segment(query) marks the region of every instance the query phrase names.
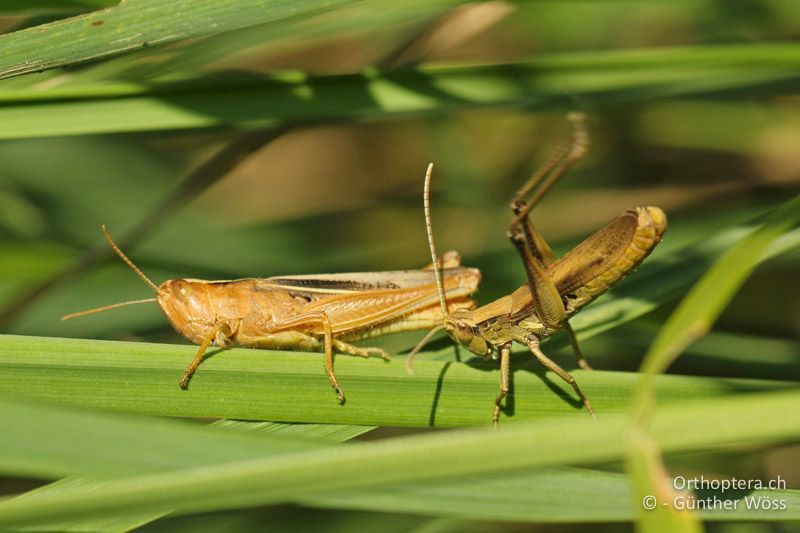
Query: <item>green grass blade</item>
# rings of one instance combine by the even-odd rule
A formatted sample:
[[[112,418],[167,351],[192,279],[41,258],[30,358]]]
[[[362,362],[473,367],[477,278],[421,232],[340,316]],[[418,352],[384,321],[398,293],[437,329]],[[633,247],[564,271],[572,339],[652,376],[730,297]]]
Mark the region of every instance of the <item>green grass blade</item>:
[[[80,533],[85,532],[121,533],[129,531],[168,515],[169,511],[148,511],[150,512],[128,513],[123,512],[108,516],[88,517],[80,519],[65,521],[36,523],[35,527],[16,529],[20,531],[46,531]],[[75,476],[59,480],[50,484],[28,492],[17,497],[20,502],[33,499],[44,499],[70,493],[76,490],[86,490],[97,489],[103,482],[96,479]]]
[[[5,433],[0,441],[0,469],[7,474],[35,477],[53,478],[71,475],[114,476],[130,474],[133,469],[145,472],[155,472],[190,467],[195,464],[257,457],[320,447],[332,441],[272,435],[267,438],[254,432],[204,426],[196,423],[89,411],[4,399],[0,403],[0,414],[4,427],[14,429]]]
[[[13,525],[118,512],[156,511],[170,508],[185,512],[235,508],[290,501],[305,495],[408,481],[564,464],[619,460],[626,448],[622,435],[628,423],[625,414],[610,415],[597,420],[575,417],[543,420],[535,424],[506,427],[501,431],[476,429],[406,437],[296,453],[134,477],[105,483],[102,491],[82,490],[41,500],[7,501],[0,505],[0,524]],[[698,404],[665,407],[656,414],[652,432],[664,452],[674,452],[720,445],[772,443],[800,438],[800,420],[783,415],[797,408],[800,392],[783,392],[713,400]],[[485,450],[500,450],[504,453],[485,454]]]
[[[675,492],[665,477],[665,472],[658,447],[647,428],[655,402],[653,384],[656,376],[663,372],[690,344],[710,330],[711,326],[745,280],[762,260],[768,247],[800,221],[800,195],[768,214],[761,226],[734,246],[708,270],[679,305],[661,330],[648,351],[642,364],[642,375],[637,385],[631,413],[634,426],[631,432],[632,446],[627,458],[627,465],[635,487],[633,502],[640,502],[647,496],[656,495],[669,501]],[[679,510],[670,505],[659,506],[650,511],[640,509],[638,513],[639,527],[645,532],[674,531],[702,531],[696,513]]]
[[[562,467],[519,472],[515,471],[402,484],[386,487],[373,487],[368,489],[335,491],[302,498],[303,503],[316,506],[388,512],[424,514],[478,520],[498,520],[563,523],[588,522],[618,522],[634,520],[635,514],[630,502],[633,497],[627,476],[619,473],[582,468]],[[741,520],[788,521],[800,519],[800,491],[760,489],[747,494],[747,499],[740,495],[714,494],[721,500],[733,500],[737,502],[736,509],[727,512],[709,511],[699,513],[704,520],[720,521]],[[747,508],[758,497],[785,500],[788,509],[759,512]]]
[[[800,381],[800,360],[797,356],[797,341],[787,338],[779,338],[718,331],[713,331],[689,346],[684,356],[678,359],[670,368],[672,373],[680,374],[737,377],[756,379],[772,379]],[[618,329],[615,333],[594,341],[593,345],[607,353],[608,360],[613,356],[615,351],[630,350],[634,353],[645,353],[662,324],[641,321],[637,324]]]
[[[0,443],[2,456],[30,464],[46,458],[45,467],[27,473],[47,477],[66,470],[83,473],[82,477],[73,477],[27,493],[19,501],[50,498],[97,486],[98,479],[119,476],[124,469],[128,475],[224,463],[230,461],[288,453],[324,442],[281,438],[287,434],[296,435],[295,427],[277,426],[257,439],[241,439],[228,422],[202,427],[180,421],[167,421],[28,404],[24,402],[3,400],[0,404],[3,425],[17,428],[10,437],[19,444],[12,448],[7,441]],[[577,522],[630,520],[634,514],[629,504],[630,491],[626,478],[620,474],[582,469],[558,469],[493,473],[438,480],[412,482],[359,490],[339,490],[303,497],[300,501],[308,505],[389,512],[406,512],[477,519]],[[152,514],[123,514],[114,518],[46,524],[47,530],[117,530],[161,517],[163,511]],[[763,520],[790,520],[798,518],[798,507],[789,504],[789,511],[749,513],[742,501],[736,513],[707,513],[706,518],[717,520],[744,518]],[[799,500],[797,491],[779,491],[768,494],[761,490],[748,496],[766,495],[792,502]],[[96,461],[88,462],[82,458],[96,448],[117,453],[96,455]],[[153,463],[154,446],[166,451],[166,462]],[[247,429],[247,437],[263,429],[263,423],[253,423]],[[61,463],[56,470],[51,470],[53,456]],[[46,437],[42,435],[42,424],[51,430]],[[304,427],[306,436],[313,427]],[[723,499],[731,497],[721,493]]]
[[[618,473],[580,468],[544,468],[528,472],[506,472],[499,474],[478,475],[357,490],[340,490],[299,498],[301,504],[322,508],[459,517],[474,520],[502,520],[523,522],[586,523],[631,521],[635,516],[630,504],[632,496],[627,476]],[[719,521],[745,520],[752,521],[791,521],[800,519],[800,490],[753,490],[745,496],[738,495],[714,494],[720,499],[736,502],[736,508],[727,512],[707,511],[700,513],[704,520]],[[166,513],[150,513],[53,524],[37,524],[36,530],[75,531],[124,531],[162,517]],[[31,496],[42,497],[79,490],[85,490],[98,483],[90,479],[71,477],[31,492]],[[755,511],[748,508],[756,498],[770,498],[786,501],[787,510]]]
[[[674,504],[678,501],[678,494],[672,486],[672,481],[667,475],[663,465],[658,445],[652,437],[643,431],[631,430],[629,434],[629,449],[627,450],[625,464],[633,488],[630,501],[635,510],[637,529],[646,533],[702,533],[704,529],[697,512],[691,509],[676,508]],[[655,497],[655,507],[646,507],[646,502]]]
[[[111,82],[69,85],[45,91],[10,89],[0,92],[0,100],[6,104],[0,111],[0,139],[80,134],[202,128],[226,126],[263,127],[288,122],[339,119],[361,120],[422,114],[429,115],[480,107],[526,106],[531,109],[573,108],[575,97],[600,105],[659,100],[672,97],[767,90],[778,82],[796,79],[795,63],[800,54],[800,46],[791,42],[745,50],[736,45],[689,49],[596,53],[597,63],[584,53],[539,58],[523,63],[460,67],[433,67],[385,72],[368,71],[342,75],[310,76],[301,72],[288,72],[269,77],[259,76],[188,79],[158,83]],[[640,62],[649,58],[656,64],[663,63],[661,70],[643,68]],[[727,60],[720,63],[710,57],[714,50]],[[691,60],[687,67],[678,63],[681,59]],[[755,67],[754,56],[761,58]]]
[[[59,13],[63,12],[72,13],[88,11],[105,7],[110,7],[118,3],[118,0],[4,0],[0,7],[0,14],[7,15],[27,15],[41,13]]]
[[[162,434],[154,437],[163,445],[173,449],[177,448],[185,465],[210,464],[228,461],[237,454],[229,454],[226,446],[213,438],[231,430],[280,437],[302,437],[301,449],[312,443],[304,441],[310,438],[322,445],[326,443],[332,444],[345,441],[374,429],[366,426],[347,426],[331,424],[289,424],[220,420],[210,425],[216,430],[222,428],[223,432],[198,432],[194,427],[174,424],[175,433],[167,436]],[[151,450],[137,446],[128,448],[129,432],[135,438],[141,434],[150,434],[147,422],[133,431],[113,418],[109,417],[98,419],[95,413],[81,423],[71,418],[70,426],[92,427],[95,432],[104,421],[107,434],[114,435],[118,442],[102,444],[119,452],[114,463],[118,468],[122,462],[132,472],[152,469]],[[116,532],[128,531],[168,515],[168,511],[137,513],[123,513],[109,517],[43,524],[37,524],[36,531],[65,531],[76,532],[93,531]],[[98,478],[72,476],[26,493],[19,498],[47,498],[65,492],[89,489],[98,485]],[[274,443],[265,448],[259,441],[251,440],[250,445],[252,457],[260,457],[270,453],[278,453]],[[58,419],[62,413],[40,408],[31,414],[39,421],[44,416]],[[31,407],[27,405],[5,404],[0,409],[26,410]],[[246,442],[233,438],[232,445],[241,447]],[[156,431],[169,427],[156,420]],[[209,456],[207,452],[197,454],[194,450],[207,450],[216,456]],[[162,465],[157,470],[170,470]],[[84,445],[73,445],[77,449],[82,449]],[[205,435],[212,435],[212,439],[204,439]],[[189,429],[182,435],[184,427]]]
[[[489,362],[450,363],[418,361],[415,376],[407,376],[402,360],[390,361],[337,356],[336,374],[347,395],[347,403],[340,407],[324,373],[322,354],[239,349],[216,351],[204,361],[185,392],[176,383],[197,350],[194,346],[13,336],[0,336],[0,392],[77,405],[158,415],[345,424],[411,426],[455,426],[488,424],[499,381],[496,365]],[[570,387],[547,372],[529,356],[523,355],[513,362],[512,386],[514,392],[503,413],[504,422],[520,422],[552,415],[584,414]],[[777,390],[791,385],[786,382],[677,376],[659,377],[659,395],[664,403],[752,391]],[[626,409],[636,373],[576,370],[574,374],[600,414]]]
[[[319,12],[352,2],[354,0],[261,0],[253,1],[231,0],[193,0],[176,7],[175,2],[164,0],[127,0],[114,7],[0,36],[0,79],[98,59],[153,46],[176,42],[181,40],[217,34],[251,26]]]
[[[213,423],[211,426],[257,433],[267,435],[294,436],[306,439],[317,439],[335,442],[344,442],[374,430],[376,426],[345,425],[337,424],[301,424],[269,422],[255,422],[223,419]]]

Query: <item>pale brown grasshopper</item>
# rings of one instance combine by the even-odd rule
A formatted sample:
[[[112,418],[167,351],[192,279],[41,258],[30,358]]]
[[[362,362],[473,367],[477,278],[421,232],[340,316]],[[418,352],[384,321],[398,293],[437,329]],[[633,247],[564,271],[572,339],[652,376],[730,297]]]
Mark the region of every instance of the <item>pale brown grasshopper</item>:
[[[440,323],[443,317],[437,298],[437,289],[442,290],[442,275],[434,273],[430,265],[417,270],[288,276],[215,281],[192,279],[170,279],[157,286],[121,251],[103,225],[105,238],[112,249],[156,294],[155,298],[125,302],[66,315],[63,320],[133,304],[156,301],[173,327],[186,338],[201,347],[178,384],[185,389],[211,343],[221,347],[233,345],[271,349],[324,350],[326,373],[340,403],[344,403],[345,396],[334,373],[333,351],[365,357],[375,354],[387,359],[388,355],[383,349],[357,347],[345,341],[360,340],[397,332],[429,329]],[[468,297],[476,291],[480,278],[479,270],[460,266],[460,258],[456,252],[447,252],[435,270],[444,269],[444,290],[449,303],[446,312],[475,308],[475,302]]]
[[[510,294],[477,309],[464,309],[448,312],[445,306],[446,294],[439,290],[441,309],[446,318],[437,329],[445,329],[451,338],[478,356],[500,360],[500,391],[495,400],[492,421],[498,423],[501,404],[508,392],[510,355],[513,341],[525,345],[542,364],[572,386],[588,411],[594,416],[591,404],[572,375],[544,354],[539,347],[540,341],[562,328],[566,329],[581,367],[590,369],[578,347],[574,333],[568,323],[569,318],[634,269],[657,245],[667,227],[666,215],[660,208],[649,206],[627,210],[559,259],[530,220],[529,213],[558,178],[585,153],[588,140],[581,115],[573,114],[570,118],[574,128],[572,143],[557,148],[533,176],[517,193],[511,205],[515,216],[507,233],[522,259],[529,282]],[[433,239],[430,212],[430,197],[431,163],[426,174],[424,200],[426,224],[437,284],[441,282]],[[422,343],[409,355],[408,365],[421,347]],[[530,200],[524,198],[536,189]]]

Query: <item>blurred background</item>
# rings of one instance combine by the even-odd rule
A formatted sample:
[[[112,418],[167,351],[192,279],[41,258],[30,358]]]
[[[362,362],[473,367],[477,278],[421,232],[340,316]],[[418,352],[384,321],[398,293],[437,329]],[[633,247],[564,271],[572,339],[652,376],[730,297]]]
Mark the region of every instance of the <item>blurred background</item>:
[[[663,2],[662,1],[492,2],[454,6],[442,2],[343,6],[273,27],[268,24],[0,82],[0,329],[3,333],[183,343],[154,304],[130,307],[66,322],[58,320],[65,313],[151,295],[146,285],[106,250],[99,227],[105,223],[135,263],[157,283],[175,277],[219,279],[313,273],[414,268],[429,262],[422,212],[422,181],[427,162],[436,162],[432,213],[439,250],[458,249],[466,265],[480,267],[484,278],[477,300],[485,304],[522,284],[525,274],[504,233],[511,218],[507,203],[554,144],[568,137],[567,111],[586,112],[592,142],[588,157],[561,181],[534,212],[533,219],[560,255],[629,206],[658,205],[668,213],[671,229],[649,261],[660,262],[684,247],[697,251],[718,232],[749,222],[800,191],[800,57],[792,42],[800,36],[800,4],[792,0]],[[800,254],[796,250],[765,263],[746,284],[710,335],[692,347],[672,370],[683,373],[797,380],[800,327]],[[634,370],[671,306],[664,306],[646,317],[583,343],[583,350],[595,368]],[[360,96],[350,85],[383,69],[397,70],[398,80],[423,62],[422,75],[438,76],[438,65],[457,65],[454,78],[469,78],[465,101],[398,85]],[[7,9],[0,18],[0,31],[10,32],[112,3],[106,2],[36,3],[37,9]],[[783,449],[754,459],[734,454],[718,459],[751,473],[774,469],[789,478],[796,451]],[[248,83],[286,69],[274,83],[298,83],[293,97],[269,101]],[[165,116],[186,113],[185,123],[134,125],[141,105],[162,106]],[[303,520],[332,520],[349,531],[365,517],[357,514],[304,511]],[[393,351],[406,350],[421,336],[413,333],[379,341]],[[75,103],[89,104],[83,119],[66,121],[60,107]],[[197,81],[203,95],[170,92],[188,79]],[[397,530],[420,526],[416,519],[398,518]],[[139,98],[114,94],[143,87],[150,92]],[[498,76],[475,65],[501,65]],[[572,369],[572,356],[565,350],[559,360]],[[441,521],[429,531],[449,531],[448,521]],[[181,526],[196,531],[200,526],[184,518]],[[41,107],[40,97],[63,90]],[[356,107],[359,97],[379,105]],[[297,519],[289,508],[287,527]],[[692,457],[681,464],[691,472]]]

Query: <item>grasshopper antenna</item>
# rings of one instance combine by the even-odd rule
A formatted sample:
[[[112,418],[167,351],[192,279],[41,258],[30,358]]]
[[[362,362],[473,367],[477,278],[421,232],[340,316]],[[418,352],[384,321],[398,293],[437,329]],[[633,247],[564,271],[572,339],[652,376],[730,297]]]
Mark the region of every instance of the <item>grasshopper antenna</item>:
[[[424,185],[424,191],[423,195],[425,222],[427,235],[439,300],[443,315],[443,324],[436,327],[429,331],[410,353],[406,360],[406,369],[408,374],[412,375],[413,371],[412,367],[414,358],[419,352],[430,340],[437,332],[445,328],[444,321],[448,315],[445,294],[442,281],[439,260],[436,252],[432,228],[430,204],[430,186],[433,167],[433,163],[430,163],[427,168]]]
[[[61,320],[64,321],[79,317],[125,306],[144,303],[156,302],[158,298],[148,298],[139,300],[127,301],[87,310],[68,314],[61,317]]]
[[[113,240],[106,226],[102,224],[102,230],[109,245],[120,258],[148,285],[157,293],[160,292],[158,288],[120,249]],[[135,300],[117,303],[101,307],[73,313],[62,316],[61,319],[63,321],[116,308],[130,305],[153,302],[157,302],[157,298],[149,298],[147,299]]]
[[[438,257],[436,253],[432,228],[430,204],[430,186],[433,167],[433,163],[429,163],[425,178],[423,198],[424,202],[424,210],[426,230],[434,271],[434,275],[437,286],[440,304],[444,317],[447,317],[447,311],[446,300],[442,282],[440,266]]]
[[[105,224],[102,226],[102,230],[109,245],[120,258],[147,284],[157,293],[159,292],[158,286],[157,286],[123,253],[113,240]]]

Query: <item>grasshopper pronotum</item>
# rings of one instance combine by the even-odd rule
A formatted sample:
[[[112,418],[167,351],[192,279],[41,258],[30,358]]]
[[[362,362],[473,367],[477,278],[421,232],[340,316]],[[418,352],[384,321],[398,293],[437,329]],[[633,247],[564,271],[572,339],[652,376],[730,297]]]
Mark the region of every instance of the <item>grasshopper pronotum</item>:
[[[511,345],[514,341],[525,345],[542,364],[572,386],[589,412],[594,416],[591,405],[572,375],[544,354],[539,347],[540,341],[562,328],[566,329],[581,367],[589,368],[579,350],[575,336],[567,321],[573,315],[634,269],[656,246],[667,227],[666,215],[660,208],[649,206],[627,210],[557,260],[548,244],[529,219],[529,213],[558,178],[585,153],[588,138],[581,115],[573,114],[569,116],[574,128],[572,142],[555,150],[548,159],[518,192],[511,205],[515,217],[506,233],[520,254],[529,281],[512,293],[477,309],[462,309],[447,313],[433,239],[430,212],[430,187],[432,163],[426,173],[424,198],[426,225],[444,321],[437,329],[445,329],[451,338],[478,356],[500,360],[500,391],[494,402],[493,423],[498,424],[501,403],[508,392]],[[421,344],[409,355],[408,364],[421,346]],[[524,200],[535,189],[531,199]]]
[[[340,403],[346,399],[334,373],[333,349],[346,354],[368,357],[374,353],[388,360],[388,354],[383,349],[358,347],[344,341],[364,339],[397,332],[429,329],[440,323],[443,317],[437,298],[437,290],[442,290],[440,267],[444,268],[444,286],[451,311],[476,306],[468,296],[476,291],[481,273],[476,269],[461,267],[457,252],[448,252],[436,266],[436,279],[430,266],[417,270],[291,276],[214,281],[191,279],[170,279],[156,286],[115,244],[107,229],[103,226],[105,238],[112,249],[156,294],[155,298],[124,302],[67,315],[64,320],[132,304],[156,302],[174,328],[200,348],[178,384],[185,389],[211,343],[221,347],[235,345],[272,349],[324,350],[326,373]]]

